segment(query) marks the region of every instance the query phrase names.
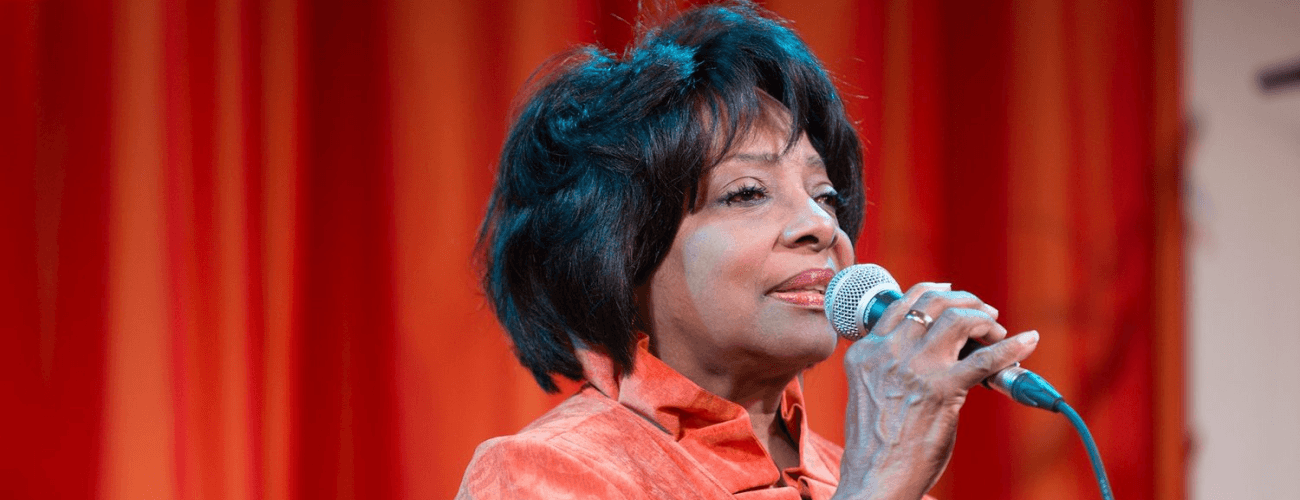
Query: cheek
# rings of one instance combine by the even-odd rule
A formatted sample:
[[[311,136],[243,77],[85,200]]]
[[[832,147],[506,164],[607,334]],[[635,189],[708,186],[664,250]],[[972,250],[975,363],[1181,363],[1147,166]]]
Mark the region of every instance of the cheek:
[[[843,269],[856,263],[856,257],[851,239],[842,229],[837,229],[838,235],[838,240],[832,256],[837,260],[835,269]]]
[[[724,226],[711,226],[697,229],[680,242],[687,286],[691,294],[697,301],[724,302],[727,298],[736,297],[747,292],[749,286],[755,282],[767,253],[754,242],[752,231]]]

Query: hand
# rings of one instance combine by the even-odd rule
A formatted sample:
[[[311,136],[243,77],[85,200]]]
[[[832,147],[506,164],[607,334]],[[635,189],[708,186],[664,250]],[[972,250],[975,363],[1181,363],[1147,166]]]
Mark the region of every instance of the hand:
[[[919,498],[936,483],[952,453],[959,412],[969,389],[989,376],[1029,356],[1037,345],[1038,332],[1027,332],[1007,339],[1007,330],[996,322],[998,311],[970,293],[951,291],[950,285],[926,283],[916,285],[888,308],[871,332],[849,348],[843,361],[850,391],[846,412],[846,440],[837,498]],[[990,344],[959,361],[958,354],[969,338]],[[928,330],[920,322],[904,318],[911,309],[924,312],[934,319]]]

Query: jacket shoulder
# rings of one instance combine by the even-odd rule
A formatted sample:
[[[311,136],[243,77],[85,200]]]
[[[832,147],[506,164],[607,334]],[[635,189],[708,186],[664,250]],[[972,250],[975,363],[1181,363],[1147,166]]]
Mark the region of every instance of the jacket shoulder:
[[[588,387],[530,424],[517,434],[490,439],[479,446],[466,470],[457,499],[607,498],[619,499],[722,498],[708,493],[717,486],[676,444],[672,437],[629,409]]]
[[[643,431],[634,420],[639,417],[590,388],[585,388],[536,420],[516,434],[491,439],[479,445],[467,468],[457,495],[457,499],[514,499],[586,497],[619,499],[628,497],[622,492],[631,490],[626,477],[610,465],[610,457],[631,452],[612,445],[620,441],[615,437]]]

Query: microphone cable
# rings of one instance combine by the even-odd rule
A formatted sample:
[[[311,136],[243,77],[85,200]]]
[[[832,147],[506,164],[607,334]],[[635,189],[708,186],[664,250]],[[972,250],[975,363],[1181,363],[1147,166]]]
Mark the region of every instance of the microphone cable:
[[[1114,500],[1113,494],[1111,490],[1099,451],[1084,421],[1074,409],[1062,400],[1058,407],[1058,412],[1064,415],[1070,422],[1079,435],[1085,446],[1103,499],[1108,500]]]
[[[996,374],[992,380],[986,381],[986,386],[990,385],[996,390],[1005,394],[1021,404],[1063,414],[1078,434],[1086,449],[1090,460],[1093,472],[1104,500],[1114,500],[1113,496],[1099,451],[1089,430],[1080,415],[1069,405],[1064,400],[1063,396],[1042,377],[1022,368],[1017,364]]]

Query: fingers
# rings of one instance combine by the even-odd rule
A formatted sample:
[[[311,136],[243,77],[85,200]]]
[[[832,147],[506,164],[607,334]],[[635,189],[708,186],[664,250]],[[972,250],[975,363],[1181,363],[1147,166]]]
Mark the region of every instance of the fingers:
[[[898,330],[916,337],[925,334],[925,329],[921,322],[905,319],[909,311],[916,310],[924,313],[936,321],[951,309],[974,309],[995,321],[998,315],[997,309],[985,303],[974,295],[967,292],[951,290],[951,283],[919,283],[909,289],[901,299],[890,305],[872,330],[873,335],[893,335]],[[1006,333],[1002,330],[985,341],[990,343],[1001,339]]]
[[[926,290],[920,294],[915,302],[908,308],[923,311],[936,319],[946,308],[957,307],[977,309],[995,320],[998,314],[997,309],[986,304],[975,295],[962,291],[952,291],[949,284],[948,290],[938,290],[934,289]]]
[[[965,308],[948,308],[941,313],[926,333],[929,337],[928,342],[954,343],[959,346],[964,345],[966,339],[976,340],[987,345],[996,343],[1006,337],[1007,331],[1003,326],[996,322],[994,318],[982,310]]]
[[[924,294],[932,292],[938,293],[951,291],[951,283],[917,283],[908,290],[903,296],[888,307],[872,330],[871,334],[881,336],[891,334],[904,319],[905,315]]]
[[[953,366],[953,376],[964,388],[970,388],[999,371],[1023,360],[1029,356],[1035,349],[1039,340],[1039,335],[1037,331],[1028,331],[977,350]]]
[[[1029,332],[1007,339],[1008,331],[997,322],[998,310],[968,292],[950,290],[952,285],[945,283],[918,283],[887,309],[872,331],[873,338],[894,346],[895,355],[920,368],[919,372],[946,373],[941,377],[953,385],[959,385],[962,392],[1000,370],[1029,356],[1037,345],[1038,332]],[[969,338],[989,346],[978,350],[960,361],[957,356]],[[907,319],[908,311],[918,310],[933,319],[927,328],[922,322]]]

